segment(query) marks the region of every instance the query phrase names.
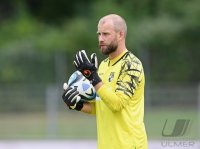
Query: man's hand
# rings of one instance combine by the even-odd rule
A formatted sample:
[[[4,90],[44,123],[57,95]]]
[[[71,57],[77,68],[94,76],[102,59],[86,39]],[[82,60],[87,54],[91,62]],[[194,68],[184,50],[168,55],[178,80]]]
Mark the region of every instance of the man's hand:
[[[80,111],[83,107],[83,102],[82,102],[80,97],[79,94],[79,93],[76,89],[76,88],[69,87],[67,84],[68,83],[65,83],[63,84],[64,92],[62,96],[63,100],[67,105],[69,108],[70,109],[75,110],[73,109]]]
[[[95,67],[95,64],[91,63],[85,51],[86,50],[80,50],[82,51],[78,51],[75,57],[74,63],[77,70],[78,70],[87,78],[89,78],[93,72],[94,73],[96,70],[97,72],[97,67]]]
[[[77,70],[79,70],[87,79],[91,81],[92,85],[94,86],[100,82],[101,82],[101,80],[98,75],[97,72],[98,63],[97,58],[95,53],[94,52],[91,56],[91,62],[89,59],[85,51],[86,50],[82,50],[78,52],[77,53],[75,57],[74,64]]]

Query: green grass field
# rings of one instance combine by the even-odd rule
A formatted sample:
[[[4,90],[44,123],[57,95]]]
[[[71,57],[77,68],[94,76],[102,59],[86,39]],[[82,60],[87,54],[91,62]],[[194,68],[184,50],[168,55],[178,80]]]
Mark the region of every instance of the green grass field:
[[[184,137],[186,137],[190,139],[195,139],[199,138],[199,134],[198,115],[198,110],[196,109],[197,110],[190,108],[181,108],[177,109],[173,108],[163,108],[161,109],[155,108],[152,110],[146,110],[145,117],[145,123],[147,132],[150,139],[161,139],[163,138],[162,133],[165,121],[168,120],[167,127],[169,129],[166,129],[168,133],[171,133],[173,130],[175,123],[176,120],[181,119],[185,119],[190,120],[190,123],[186,133]]]
[[[73,111],[65,110],[67,111],[57,113],[56,121],[55,123],[57,127],[54,131],[56,132],[53,136],[49,136],[48,129],[48,121],[46,113],[29,113],[17,114],[19,113],[11,114],[0,114],[0,139],[42,139],[47,139],[51,137],[57,139],[96,139],[96,131],[95,116],[89,115],[82,113]],[[187,137],[197,139],[198,137],[198,118],[197,111],[193,109],[180,109],[178,110],[166,108],[162,109],[155,108],[153,109],[146,109],[145,114],[145,123],[148,136],[149,139],[158,139],[162,138],[162,129],[167,118],[170,121],[174,121],[178,119],[189,119],[191,122],[187,132]],[[168,130],[171,131],[173,130]]]

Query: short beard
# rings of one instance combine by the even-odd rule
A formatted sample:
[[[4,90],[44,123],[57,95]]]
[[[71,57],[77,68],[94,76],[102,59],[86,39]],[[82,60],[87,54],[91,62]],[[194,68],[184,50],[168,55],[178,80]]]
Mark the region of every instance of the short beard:
[[[116,43],[111,43],[107,48],[106,50],[102,52],[104,55],[108,55],[116,51],[118,47],[118,44]]]

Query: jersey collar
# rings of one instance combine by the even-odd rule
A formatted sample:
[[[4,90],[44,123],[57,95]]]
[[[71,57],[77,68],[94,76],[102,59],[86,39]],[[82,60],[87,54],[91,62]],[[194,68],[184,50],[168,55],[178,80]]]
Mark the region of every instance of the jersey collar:
[[[124,55],[128,50],[127,49],[125,50],[119,55],[115,58],[111,60],[109,59],[108,65],[111,66],[112,66],[118,62]]]

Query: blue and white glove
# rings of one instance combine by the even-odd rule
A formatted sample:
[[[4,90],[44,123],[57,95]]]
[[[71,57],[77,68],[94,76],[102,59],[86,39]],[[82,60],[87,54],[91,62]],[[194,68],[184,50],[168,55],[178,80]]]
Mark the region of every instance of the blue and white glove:
[[[78,51],[75,57],[74,64],[77,70],[79,70],[89,81],[90,79],[91,84],[94,86],[100,82],[101,82],[101,80],[97,73],[98,63],[97,57],[95,53],[94,52],[91,56],[91,60],[89,60],[89,59],[85,51],[86,50],[80,50],[82,51]]]
[[[69,108],[69,109],[73,110],[76,109],[74,110],[80,111],[83,107],[83,102],[81,100],[81,96],[80,98],[79,93],[76,88],[73,88],[67,85],[67,83],[64,83],[63,86],[64,92],[62,96],[63,100],[67,105]]]

